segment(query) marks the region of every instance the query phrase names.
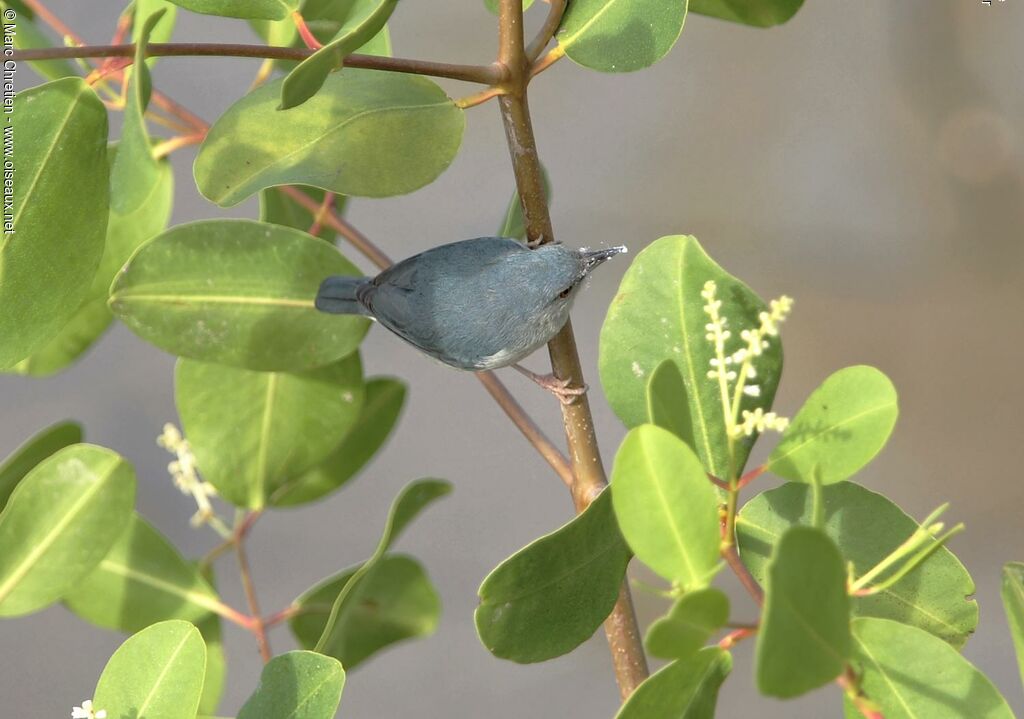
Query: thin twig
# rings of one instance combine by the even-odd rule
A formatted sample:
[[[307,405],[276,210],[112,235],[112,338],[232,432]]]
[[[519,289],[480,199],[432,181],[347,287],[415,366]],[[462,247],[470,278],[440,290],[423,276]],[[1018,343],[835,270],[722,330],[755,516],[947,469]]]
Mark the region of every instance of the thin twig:
[[[559,28],[566,6],[566,0],[550,0],[550,8],[544,23],[534,39],[526,49],[526,61],[532,65],[544,50]]]
[[[253,620],[251,630],[256,638],[260,653],[265,663],[270,661],[272,654],[264,624],[260,612],[259,606],[243,541],[239,540],[234,543],[235,550],[239,566],[244,591],[251,616]]]
[[[753,599],[759,606],[763,605],[764,599],[764,592],[760,586],[743,563],[738,554],[734,544],[731,544],[722,548],[722,556]]]
[[[346,56],[344,63],[348,67],[361,68],[431,76],[491,85],[500,83],[505,76],[497,65],[467,65],[357,54]],[[314,53],[312,49],[245,44],[221,43],[153,43],[146,47],[146,57],[161,57],[206,56],[263,58],[302,61]],[[59,47],[16,50],[13,56],[15,60],[36,60],[82,58],[134,57],[135,48],[133,44],[115,45],[83,45],[72,47]]]
[[[508,93],[498,98],[529,243],[535,245],[555,241],[527,99],[527,88],[531,75],[524,45],[521,0],[501,0],[499,7],[499,62],[509,69],[509,79],[504,85]],[[608,484],[601,458],[588,399],[584,394],[571,403],[562,405],[563,421],[575,479],[571,490],[577,513],[582,512]],[[617,602],[604,625],[622,698],[626,699],[649,674],[627,581],[623,581]],[[570,386],[585,386],[571,321],[548,344],[555,377],[569,380]]]

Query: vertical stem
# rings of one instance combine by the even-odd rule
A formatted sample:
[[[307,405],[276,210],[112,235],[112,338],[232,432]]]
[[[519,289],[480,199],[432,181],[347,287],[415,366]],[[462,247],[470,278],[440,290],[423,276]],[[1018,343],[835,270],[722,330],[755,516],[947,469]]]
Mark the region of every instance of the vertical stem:
[[[526,88],[530,78],[529,64],[524,47],[521,0],[501,0],[499,15],[499,60],[508,70],[509,78],[505,86],[506,93],[498,99],[525,221],[529,244],[534,245],[553,242],[555,237],[544,191],[541,168],[528,105]],[[588,399],[584,394],[571,404],[562,406],[564,424],[574,478],[571,490],[577,513],[582,512],[608,483],[601,459]],[[623,699],[629,696],[649,673],[628,586],[624,581],[617,603],[604,625],[611,649],[616,676]],[[548,345],[554,375],[582,387],[584,380],[571,323],[567,324]]]

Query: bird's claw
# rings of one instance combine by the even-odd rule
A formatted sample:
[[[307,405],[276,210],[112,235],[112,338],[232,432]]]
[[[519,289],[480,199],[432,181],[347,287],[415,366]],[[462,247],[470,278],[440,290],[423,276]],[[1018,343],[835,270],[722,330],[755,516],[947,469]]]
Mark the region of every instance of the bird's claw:
[[[571,379],[562,379],[551,374],[538,377],[535,381],[557,397],[561,404],[566,405],[571,405],[581,396],[588,392],[588,387],[585,383],[582,387],[569,387]]]

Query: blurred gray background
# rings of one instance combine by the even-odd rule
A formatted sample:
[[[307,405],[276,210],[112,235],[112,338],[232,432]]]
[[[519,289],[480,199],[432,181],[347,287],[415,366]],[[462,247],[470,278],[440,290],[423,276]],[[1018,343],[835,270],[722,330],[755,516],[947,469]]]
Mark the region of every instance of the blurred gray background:
[[[784,331],[787,363],[776,407],[790,414],[825,376],[845,365],[869,362],[891,375],[901,395],[901,417],[889,446],[858,478],[920,518],[945,499],[954,503],[947,517],[968,527],[951,545],[977,581],[982,624],[965,653],[994,679],[1018,710],[1024,702],[998,593],[1000,563],[1024,557],[1021,409],[1024,405],[1024,221],[1024,91],[1024,2],[915,0],[844,3],[810,0],[788,25],[765,32],[691,15],[673,53],[649,70],[626,76],[601,75],[562,61],[536,81],[530,96],[540,151],[553,180],[556,235],[573,246],[627,243],[634,252],[665,234],[694,233],[719,262],[766,297],[790,293],[797,305]],[[264,610],[278,609],[315,581],[370,554],[393,495],[411,479],[428,474],[451,479],[457,491],[414,524],[399,546],[422,559],[443,596],[444,615],[436,636],[384,652],[349,677],[340,713],[344,717],[612,717],[618,698],[603,632],[568,656],[541,665],[519,666],[493,658],[479,644],[471,621],[479,582],[500,560],[572,516],[567,492],[470,376],[435,365],[376,328],[363,346],[367,373],[401,375],[412,385],[405,417],[387,449],[357,481],[321,504],[262,518],[250,540],[256,585]],[[175,421],[171,358],[118,327],[71,370],[45,381],[0,376],[0,454],[6,454],[37,429],[68,416],[84,423],[88,440],[120,451],[138,468],[140,510],[189,554],[202,554],[216,539],[187,525],[194,507],[175,489],[165,469],[169,457],[153,443],[164,422]],[[465,141],[457,161],[436,183],[408,197],[351,203],[350,219],[396,258],[445,242],[494,232],[513,185],[497,109],[491,104],[469,110]],[[2,714],[11,717],[60,717],[92,694],[99,671],[122,637],[86,625],[60,607],[0,624]],[[495,51],[495,21],[479,0],[401,2],[391,26],[397,55],[460,62],[490,61]],[[246,91],[258,61],[166,59],[155,68],[155,85],[211,121]],[[602,398],[595,368],[601,318],[628,263],[620,260],[603,267],[577,301],[574,319],[607,465],[624,432]],[[839,690],[830,686],[788,704],[759,697],[752,686],[751,641],[737,648],[734,674],[721,693],[719,717],[841,717]],[[220,713],[232,716],[256,683],[261,665],[251,637],[228,628],[229,687]],[[122,3],[111,0],[50,0],[50,8],[93,43],[106,43]],[[191,151],[175,156],[178,191],[173,221],[256,214],[253,202],[224,213],[199,198],[191,178]],[[179,13],[178,40],[254,42],[244,23]],[[554,439],[562,438],[557,402],[513,372],[505,380]],[[234,565],[223,559],[219,577],[228,602],[244,605]],[[666,608],[663,600],[635,592],[644,626]],[[736,584],[725,578],[741,620],[753,610]],[[277,652],[293,648],[286,630],[271,636]],[[547,8],[539,2],[527,17],[535,28]],[[456,97],[474,90],[468,85],[444,83]],[[33,77],[23,63],[18,76],[23,89]],[[527,364],[542,370],[547,358],[540,353]]]

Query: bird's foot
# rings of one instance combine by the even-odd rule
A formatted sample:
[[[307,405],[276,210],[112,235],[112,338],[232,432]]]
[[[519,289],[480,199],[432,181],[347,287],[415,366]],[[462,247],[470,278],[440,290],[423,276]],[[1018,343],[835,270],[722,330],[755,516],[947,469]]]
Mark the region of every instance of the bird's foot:
[[[587,384],[580,387],[569,387],[571,380],[559,378],[552,374],[541,374],[535,373],[518,364],[512,364],[514,368],[543,388],[554,394],[563,405],[573,404],[578,398],[586,393],[588,389]]]

